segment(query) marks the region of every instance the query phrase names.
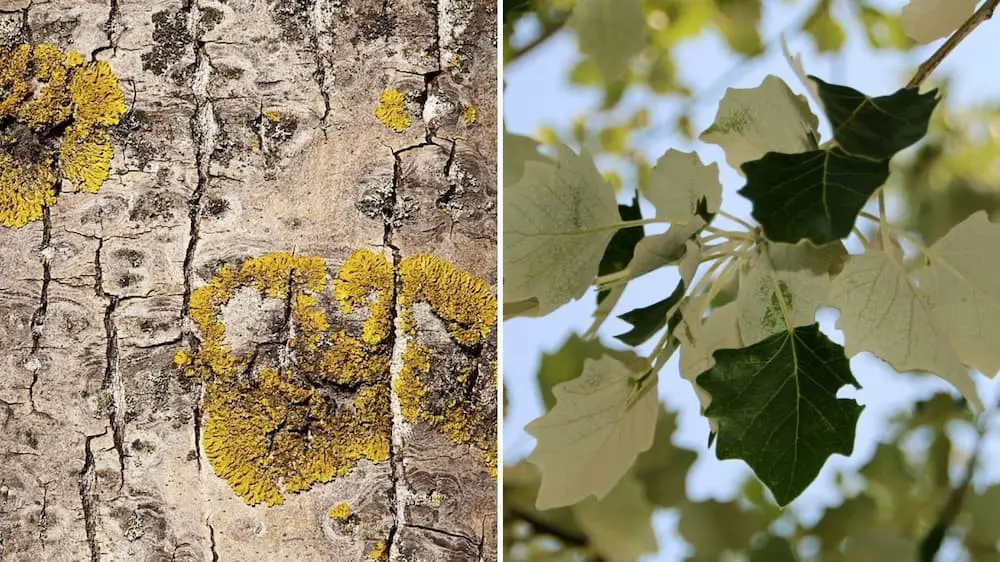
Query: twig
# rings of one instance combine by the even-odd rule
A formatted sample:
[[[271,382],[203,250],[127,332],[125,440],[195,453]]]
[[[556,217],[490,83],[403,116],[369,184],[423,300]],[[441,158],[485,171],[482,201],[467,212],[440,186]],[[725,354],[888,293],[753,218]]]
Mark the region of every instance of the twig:
[[[957,487],[952,490],[936,522],[926,534],[919,547],[919,562],[933,562],[949,529],[960,513],[968,490],[971,484],[979,457],[985,445],[990,419],[1000,406],[1000,396],[996,396],[989,408],[980,416],[977,441],[973,453],[966,466],[966,470],[962,480]]]
[[[544,23],[541,33],[534,39],[522,48],[515,50],[507,60],[505,64],[509,64],[521,58],[535,49],[552,37],[564,27],[569,17],[569,13],[567,12],[562,14],[557,18],[551,21]]]
[[[998,5],[1000,5],[1000,0],[987,0],[975,13],[952,34],[943,45],[936,50],[925,62],[921,64],[913,77],[905,87],[909,88],[917,88],[943,61],[974,29],[987,20],[991,19]]]

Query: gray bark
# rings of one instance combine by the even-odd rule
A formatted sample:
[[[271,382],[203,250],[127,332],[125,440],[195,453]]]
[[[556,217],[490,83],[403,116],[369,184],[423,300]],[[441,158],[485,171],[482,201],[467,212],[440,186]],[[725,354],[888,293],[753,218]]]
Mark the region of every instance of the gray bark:
[[[366,247],[399,259],[430,252],[496,287],[496,5],[484,0],[84,0],[0,0],[0,44],[51,43],[109,63],[125,94],[128,112],[112,131],[114,155],[110,177],[97,194],[63,193],[41,221],[0,231],[0,560],[366,560],[378,541],[386,541],[390,560],[496,560],[496,485],[473,446],[451,442],[426,423],[409,424],[394,415],[392,459],[382,464],[361,461],[350,475],[287,496],[284,504],[248,506],[211,468],[199,443],[201,386],[174,367],[174,352],[199,337],[185,309],[193,291],[209,281],[221,265],[279,250],[325,259],[331,276],[352,251]],[[421,312],[415,337],[434,349],[433,374],[472,364],[484,378],[495,355],[495,336],[480,349],[464,349],[449,338],[443,323]],[[374,118],[379,93],[390,87],[410,94],[411,127],[398,134]],[[344,527],[326,515],[330,507],[346,500],[358,519]],[[496,412],[496,388],[483,399],[483,410]],[[474,123],[461,116],[468,105],[477,109]],[[331,310],[332,321],[349,322]]]

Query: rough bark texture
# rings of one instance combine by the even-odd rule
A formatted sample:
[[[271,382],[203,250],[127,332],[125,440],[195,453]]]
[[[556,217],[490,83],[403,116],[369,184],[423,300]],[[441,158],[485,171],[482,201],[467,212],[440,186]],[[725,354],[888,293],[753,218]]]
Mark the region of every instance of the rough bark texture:
[[[186,311],[193,292],[208,282],[221,266],[277,251],[324,258],[331,279],[352,251],[367,248],[384,254],[395,264],[420,253],[434,254],[496,287],[496,5],[482,0],[0,0],[0,44],[53,44],[111,64],[129,109],[112,131],[112,173],[97,194],[64,192],[39,221],[0,232],[0,560],[376,560],[383,543],[389,560],[496,560],[496,483],[474,446],[454,443],[428,423],[405,423],[394,394],[391,459],[384,463],[359,462],[350,474],[287,496],[281,506],[248,505],[212,469],[201,444],[203,387],[173,364],[178,348],[197,345],[199,333]],[[403,368],[402,345],[414,338],[432,350],[431,375],[474,369],[473,385],[495,380],[495,336],[473,349],[456,343],[436,315],[417,306],[415,333],[398,326],[392,344],[394,380]],[[375,118],[380,92],[394,89],[404,93],[411,125],[398,133]],[[239,331],[263,348],[272,328],[244,316]],[[359,323],[325,300],[331,322],[356,331]],[[350,525],[334,519],[329,510],[344,501],[351,507]],[[496,412],[496,386],[481,392],[483,412]],[[274,311],[259,303],[257,321]]]

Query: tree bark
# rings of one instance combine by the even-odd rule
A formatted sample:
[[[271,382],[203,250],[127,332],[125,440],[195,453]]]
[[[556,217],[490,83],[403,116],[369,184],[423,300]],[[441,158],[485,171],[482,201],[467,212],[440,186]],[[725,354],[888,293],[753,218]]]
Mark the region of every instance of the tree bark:
[[[163,0],[137,1],[3,0],[0,4],[0,45],[53,43],[88,60],[107,60],[124,94],[127,111],[109,131],[114,153],[109,176],[97,194],[64,191],[39,219],[19,228],[0,228],[0,520],[0,560],[496,560],[496,481],[487,459],[497,444],[483,424],[496,413],[496,328],[472,344],[455,340],[456,321],[430,303],[401,303],[401,263],[427,253],[496,288],[496,4],[483,0]],[[322,258],[329,281],[316,298],[330,325],[359,339],[365,317],[342,310],[332,292],[340,267],[356,250],[370,249],[393,264],[393,330],[384,353],[393,384],[406,368],[405,347],[415,341],[430,351],[426,419],[408,419],[392,384],[389,454],[386,462],[359,461],[348,473],[283,496],[281,505],[249,504],[214,469],[203,444],[207,385],[178,368],[178,350],[196,351],[206,337],[188,305],[222,270],[274,252]],[[287,314],[261,294],[255,304],[226,308],[227,343],[241,339],[263,363],[284,369],[294,334]],[[478,422],[476,440],[456,438],[429,418],[459,408]],[[340,397],[356,388],[310,385],[332,410],[345,407]],[[386,91],[399,91],[404,101],[395,114],[375,116]],[[433,385],[459,377],[460,391]],[[330,509],[349,505],[349,518]],[[260,375],[252,361],[247,381]]]

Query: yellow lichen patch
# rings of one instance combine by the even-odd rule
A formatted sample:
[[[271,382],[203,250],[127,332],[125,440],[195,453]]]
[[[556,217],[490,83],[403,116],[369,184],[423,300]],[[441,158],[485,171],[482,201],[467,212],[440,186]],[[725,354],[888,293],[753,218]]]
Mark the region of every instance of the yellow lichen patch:
[[[273,123],[277,123],[280,122],[281,118],[279,113],[272,111],[263,112],[264,117]]]
[[[445,261],[428,254],[422,254],[403,260],[400,266],[401,288],[400,302],[403,308],[402,313],[404,326],[412,329],[413,323],[411,306],[418,302],[427,302],[436,314],[448,323],[449,334],[458,342],[467,346],[482,345],[494,329],[498,317],[496,296],[484,281],[469,274]]]
[[[55,204],[55,183],[63,176],[69,181],[63,191],[97,192],[108,176],[113,153],[106,128],[118,123],[126,110],[123,94],[109,65],[103,61],[87,64],[83,56],[75,52],[65,53],[53,44],[0,47],[0,121],[0,159],[3,171],[0,176],[0,224],[10,227],[20,227],[41,217],[41,209]]]
[[[204,450],[216,474],[225,479],[237,495],[250,504],[262,502],[272,505],[282,503],[286,494],[305,490],[317,483],[348,474],[364,458],[376,463],[387,460],[390,453],[391,411],[388,381],[388,351],[364,344],[342,330],[333,330],[321,303],[321,295],[328,285],[325,260],[277,251],[220,268],[208,283],[192,292],[188,312],[197,327],[200,341],[196,351],[180,350],[175,354],[174,363],[206,384],[201,406],[206,418],[203,435]],[[282,368],[263,366],[255,368],[260,350],[238,354],[228,345],[222,311],[239,291],[256,290],[262,297],[280,299],[287,303],[284,335],[288,342],[270,359]]]
[[[388,367],[388,357],[374,356],[363,343],[341,331],[330,334],[330,345],[323,355],[319,372],[324,379],[345,385],[351,385],[368,382],[373,380],[385,372]]]
[[[334,294],[345,313],[350,314],[357,308],[368,307],[369,313],[363,329],[362,339],[368,344],[373,345],[381,342],[387,338],[391,331],[394,285],[392,264],[385,256],[366,249],[361,249],[352,253],[340,268],[334,287]]]
[[[47,162],[34,166],[18,166],[9,155],[0,150],[0,225],[7,227],[19,227],[41,218],[44,207],[52,205],[56,200],[53,188],[56,179]]]
[[[329,509],[327,514],[329,518],[337,521],[344,522],[348,520],[352,514],[350,506],[345,502],[340,502]]]
[[[368,554],[369,559],[378,562],[383,562],[388,560],[388,556],[387,547],[385,541],[379,540]]]
[[[475,107],[470,105],[463,110],[462,117],[463,121],[467,124],[472,124],[476,122],[477,118],[477,111]]]
[[[397,89],[386,89],[379,95],[379,103],[375,110],[375,115],[377,119],[387,127],[397,132],[401,132],[408,128],[412,123],[411,119],[406,113],[405,107],[406,99],[404,94]]]
[[[440,423],[441,418],[428,415],[422,405],[428,393],[428,389],[422,381],[420,375],[430,373],[430,349],[413,342],[408,342],[403,353],[403,366],[393,386],[398,397],[403,418],[412,423],[423,420],[433,424]]]

